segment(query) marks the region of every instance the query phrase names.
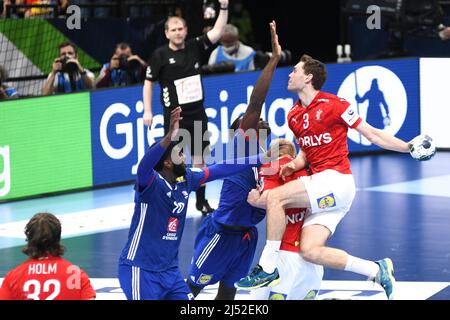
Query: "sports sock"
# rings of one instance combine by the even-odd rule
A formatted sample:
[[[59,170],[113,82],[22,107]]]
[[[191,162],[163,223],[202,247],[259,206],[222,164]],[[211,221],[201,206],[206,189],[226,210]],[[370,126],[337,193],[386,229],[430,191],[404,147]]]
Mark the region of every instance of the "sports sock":
[[[260,259],[259,262],[260,265],[266,273],[273,273],[276,267],[281,241],[277,241],[267,240]]]
[[[378,264],[372,261],[366,260],[356,257],[349,255],[348,254],[347,262],[345,267],[344,270],[349,271],[363,275],[367,276],[370,280],[374,279],[376,276],[379,270],[379,268]]]

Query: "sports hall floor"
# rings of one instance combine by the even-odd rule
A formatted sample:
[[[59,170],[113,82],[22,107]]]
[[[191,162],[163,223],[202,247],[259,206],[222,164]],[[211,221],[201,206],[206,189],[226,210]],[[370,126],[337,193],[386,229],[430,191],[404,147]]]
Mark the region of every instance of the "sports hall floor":
[[[358,189],[352,208],[337,229],[329,244],[346,250],[353,255],[374,260],[390,256],[394,262],[397,285],[397,299],[431,300],[450,300],[450,152],[438,152],[432,160],[427,162],[416,162],[407,155],[397,154],[382,154],[351,157],[351,162]],[[48,211],[58,215],[63,224],[63,243],[68,249],[65,257],[83,268],[89,275],[98,294],[98,299],[124,299],[116,279],[117,261],[126,239],[132,212],[133,190],[131,185],[0,204],[0,278],[4,277],[7,271],[26,259],[19,249],[25,244],[23,230],[28,218],[40,211]],[[324,280],[318,299],[386,299],[380,286],[367,282],[364,277],[344,271],[325,270]],[[185,229],[179,255],[181,270],[186,277],[196,233],[203,218],[194,208],[195,195],[191,195]],[[221,182],[212,182],[206,190],[211,204],[217,206]],[[259,257],[265,240],[265,220],[259,225],[260,239],[255,260]],[[200,295],[197,299],[213,299],[217,286],[213,286]],[[238,290],[237,299],[251,299],[251,295]]]

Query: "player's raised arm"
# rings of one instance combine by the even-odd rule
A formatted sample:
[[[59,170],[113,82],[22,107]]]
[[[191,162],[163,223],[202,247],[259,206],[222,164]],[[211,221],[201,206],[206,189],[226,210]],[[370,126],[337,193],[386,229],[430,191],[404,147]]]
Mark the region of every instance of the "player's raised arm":
[[[170,125],[169,130],[164,138],[158,143],[154,146],[148,149],[141,161],[140,161],[137,172],[137,181],[140,186],[147,186],[154,173],[153,167],[156,165],[164,153],[166,148],[168,147],[173,137],[177,134],[179,127],[179,122],[181,118],[181,108],[177,106],[171,113]]]
[[[278,36],[276,32],[276,22],[272,21],[270,24],[271,39],[272,47],[272,54],[269,61],[263,70],[254,88],[250,98],[249,104],[241,122],[241,128],[245,131],[249,129],[256,129],[260,118],[262,106],[266,98],[270,84],[281,54],[281,47],[278,41]]]

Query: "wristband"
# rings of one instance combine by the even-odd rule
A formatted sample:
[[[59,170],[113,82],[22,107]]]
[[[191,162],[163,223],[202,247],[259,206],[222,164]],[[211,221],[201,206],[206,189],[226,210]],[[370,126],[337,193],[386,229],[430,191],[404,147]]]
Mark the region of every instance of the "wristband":
[[[228,7],[223,8],[225,7],[220,7],[220,10],[224,10],[224,11],[228,10]]]

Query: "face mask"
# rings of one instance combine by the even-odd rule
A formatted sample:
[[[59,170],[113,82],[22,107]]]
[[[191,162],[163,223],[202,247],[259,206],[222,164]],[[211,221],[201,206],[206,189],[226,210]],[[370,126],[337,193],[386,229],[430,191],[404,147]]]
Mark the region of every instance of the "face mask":
[[[239,43],[236,43],[238,44],[228,47],[223,47],[223,50],[226,54],[231,55],[237,52],[239,47]]]

